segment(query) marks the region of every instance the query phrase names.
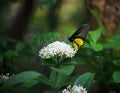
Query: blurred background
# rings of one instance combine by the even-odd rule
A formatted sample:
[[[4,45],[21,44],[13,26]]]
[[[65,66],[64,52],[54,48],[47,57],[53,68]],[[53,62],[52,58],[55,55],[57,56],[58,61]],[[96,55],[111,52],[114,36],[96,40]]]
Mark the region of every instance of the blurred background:
[[[38,56],[39,50],[46,45],[52,42],[57,40],[62,41],[66,41],[68,37],[72,35],[82,24],[89,23],[92,25],[92,30],[96,29],[98,27],[98,23],[94,17],[91,13],[91,10],[95,10],[98,14],[98,17],[106,29],[106,33],[108,33],[108,37],[111,38],[114,36],[120,24],[120,1],[116,0],[108,0],[110,1],[104,0],[1,0],[0,3],[0,73],[18,73],[23,71],[32,70],[47,74],[48,70],[45,66],[41,66],[41,60]],[[76,66],[76,70],[73,74],[83,73],[87,71],[93,71],[92,67],[84,62],[84,58],[81,58],[81,62],[79,66]],[[75,59],[79,62],[80,55],[78,53],[78,57]],[[105,38],[101,36],[101,37],[104,41]],[[84,50],[83,52],[80,53],[84,53]]]
[[[0,71],[1,73],[10,71],[18,72],[26,70],[41,69],[38,65],[41,62],[37,61],[39,60],[38,55],[40,48],[41,48],[51,42],[58,40],[62,41],[66,41],[69,36],[77,29],[83,24],[88,22],[87,8],[86,8],[84,0],[2,0],[0,4],[0,59],[1,65],[0,63],[1,68]]]

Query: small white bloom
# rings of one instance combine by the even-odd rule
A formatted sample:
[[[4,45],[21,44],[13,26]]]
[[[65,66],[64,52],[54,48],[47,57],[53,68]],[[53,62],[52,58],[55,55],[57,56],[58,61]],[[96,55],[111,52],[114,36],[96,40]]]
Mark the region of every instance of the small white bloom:
[[[69,93],[71,92],[67,89],[65,89],[61,92],[64,93]]]
[[[83,86],[78,85],[80,86],[74,85],[72,88],[72,89],[74,92],[75,93],[87,93],[86,89],[84,88],[83,87]]]
[[[0,77],[0,84],[4,83],[4,82],[13,76],[12,74],[12,76],[8,73],[4,74],[1,74]]]
[[[66,90],[65,88],[62,92],[62,93],[87,93],[87,91],[84,87],[83,89],[83,86],[79,85],[80,86],[75,85],[72,87],[69,85]],[[67,91],[68,91],[69,92],[67,92]]]
[[[46,59],[51,58],[56,56],[61,57],[71,57],[71,58],[76,54],[76,50],[69,45],[63,42],[58,41],[54,41],[56,42],[51,43],[47,46],[43,48],[39,51],[39,56],[42,58]]]
[[[9,75],[7,73],[6,75],[2,74],[0,75],[0,79],[5,81],[5,80],[9,79]]]

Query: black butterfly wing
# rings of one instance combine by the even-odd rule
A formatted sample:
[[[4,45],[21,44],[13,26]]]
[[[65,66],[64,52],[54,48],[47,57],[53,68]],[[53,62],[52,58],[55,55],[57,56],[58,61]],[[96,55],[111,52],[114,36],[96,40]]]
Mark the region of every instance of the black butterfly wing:
[[[89,25],[91,24],[83,24],[70,38],[69,36],[69,41],[72,42],[74,42],[72,41],[76,38],[80,38],[84,40],[86,36],[89,31],[91,26]]]

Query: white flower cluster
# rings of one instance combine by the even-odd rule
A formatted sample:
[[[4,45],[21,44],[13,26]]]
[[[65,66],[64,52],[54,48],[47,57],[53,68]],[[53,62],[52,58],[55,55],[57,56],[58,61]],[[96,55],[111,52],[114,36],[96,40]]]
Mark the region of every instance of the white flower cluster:
[[[0,75],[0,79],[5,80],[9,79],[9,73],[4,74],[6,75],[2,74]]]
[[[56,56],[61,57],[71,57],[71,58],[76,54],[76,50],[69,45],[63,42],[58,41],[54,41],[56,42],[50,43],[50,44],[39,51],[39,56],[42,58],[46,59],[51,58]]]
[[[5,82],[7,80],[13,76],[15,75],[13,74],[12,76],[8,73],[4,74],[1,74],[0,77],[0,84]]]
[[[83,88],[83,86],[79,85],[80,86],[74,85],[72,88],[71,85],[69,85],[66,90],[65,88],[62,92],[63,93],[87,93],[87,92],[86,88]]]

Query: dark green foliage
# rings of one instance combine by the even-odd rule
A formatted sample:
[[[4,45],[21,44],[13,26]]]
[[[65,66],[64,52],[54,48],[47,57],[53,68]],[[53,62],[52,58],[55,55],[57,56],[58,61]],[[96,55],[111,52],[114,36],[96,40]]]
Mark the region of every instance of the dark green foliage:
[[[75,85],[79,85],[80,84],[86,88],[90,88],[88,87],[93,83],[94,77],[95,74],[93,73],[86,73],[82,75],[77,78],[74,83]]]
[[[56,0],[46,0],[41,2],[37,5],[41,8],[45,7],[43,6],[48,6],[53,5],[58,1]]]
[[[115,71],[113,74],[113,78],[114,82],[120,83],[120,71]]]
[[[5,32],[4,17],[5,17],[3,8],[9,4],[18,1],[16,0],[1,0],[0,3],[0,11],[2,12],[0,15],[0,73],[7,73],[5,72],[15,73],[15,75],[3,84],[0,85],[0,93],[38,93],[38,91],[33,91],[34,86],[39,85],[39,84],[43,85],[48,88],[46,89],[40,89],[42,90],[46,90],[45,93],[61,93],[62,90],[68,85],[75,85],[73,84],[79,85],[79,84],[83,86],[88,89],[91,85],[92,84],[96,83],[100,87],[104,87],[107,89],[110,87],[108,86],[113,84],[116,88],[120,89],[120,34],[120,25],[118,28],[115,34],[112,38],[109,38],[106,30],[103,25],[98,19],[97,13],[93,11],[90,12],[95,16],[95,17],[99,25],[98,28],[88,33],[84,46],[81,47],[76,55],[72,60],[68,58],[60,58],[58,63],[56,59],[51,59],[43,60],[39,58],[38,57],[38,51],[43,47],[47,45],[47,44],[56,40],[61,40],[66,41],[67,37],[68,37],[77,29],[73,26],[72,22],[77,22],[74,20],[77,20],[78,25],[80,24],[86,20],[86,18],[84,21],[85,14],[80,14],[84,16],[81,18],[77,10],[77,16],[74,17],[68,21],[66,22],[71,26],[67,26],[65,22],[62,27],[57,26],[54,30],[51,30],[48,26],[48,22],[45,14],[42,15],[41,10],[40,13],[41,15],[38,14],[37,16],[44,16],[43,18],[41,17],[38,19],[34,19],[32,26],[30,24],[28,28],[31,32],[28,32],[25,37],[24,41],[22,40],[15,40],[11,38],[7,32]],[[49,8],[56,4],[57,0],[46,0],[38,3],[38,7],[40,7],[40,9],[44,9],[44,6]],[[42,67],[43,67],[46,66],[49,71],[49,75],[44,75]],[[37,70],[39,69],[40,73],[36,71],[30,71],[33,70]],[[49,12],[45,10],[46,14]],[[83,21],[80,23],[79,21],[80,20]],[[49,24],[50,26],[55,24]],[[66,43],[70,44],[70,41]],[[77,70],[77,73],[73,72]],[[101,37],[103,34],[104,38]],[[69,20],[69,15],[67,15]],[[79,19],[79,20],[76,18],[78,17]],[[58,9],[57,12],[59,13]],[[51,21],[52,23],[52,18]],[[83,72],[88,72],[86,73]],[[92,73],[89,72],[94,72]],[[95,81],[94,79],[95,76]]]
[[[2,85],[1,89],[5,88],[18,84],[31,82],[32,85],[32,81],[37,80],[39,76],[40,77],[43,76],[39,73],[32,71],[25,71],[27,72],[23,72],[19,74],[17,74],[8,80]]]
[[[105,39],[104,41],[102,37],[101,39],[101,34],[102,36],[104,32],[107,32],[103,26],[102,26],[100,22],[99,21],[99,25],[98,29],[95,30],[90,32],[87,37],[85,44],[79,51],[79,53],[77,53],[78,57],[80,57],[84,64],[86,63],[88,66],[89,67],[91,68],[94,73],[95,71],[95,83],[96,83],[101,87],[109,87],[110,84],[114,84],[114,88],[115,86],[116,88],[120,86],[119,83],[120,78],[119,76],[120,72],[119,74],[120,68],[120,45],[119,41],[120,39],[120,35],[116,34],[115,36],[111,38],[110,38],[106,36],[108,35],[104,34]],[[119,31],[119,27],[117,31],[118,33]],[[105,89],[108,91],[110,90]]]

